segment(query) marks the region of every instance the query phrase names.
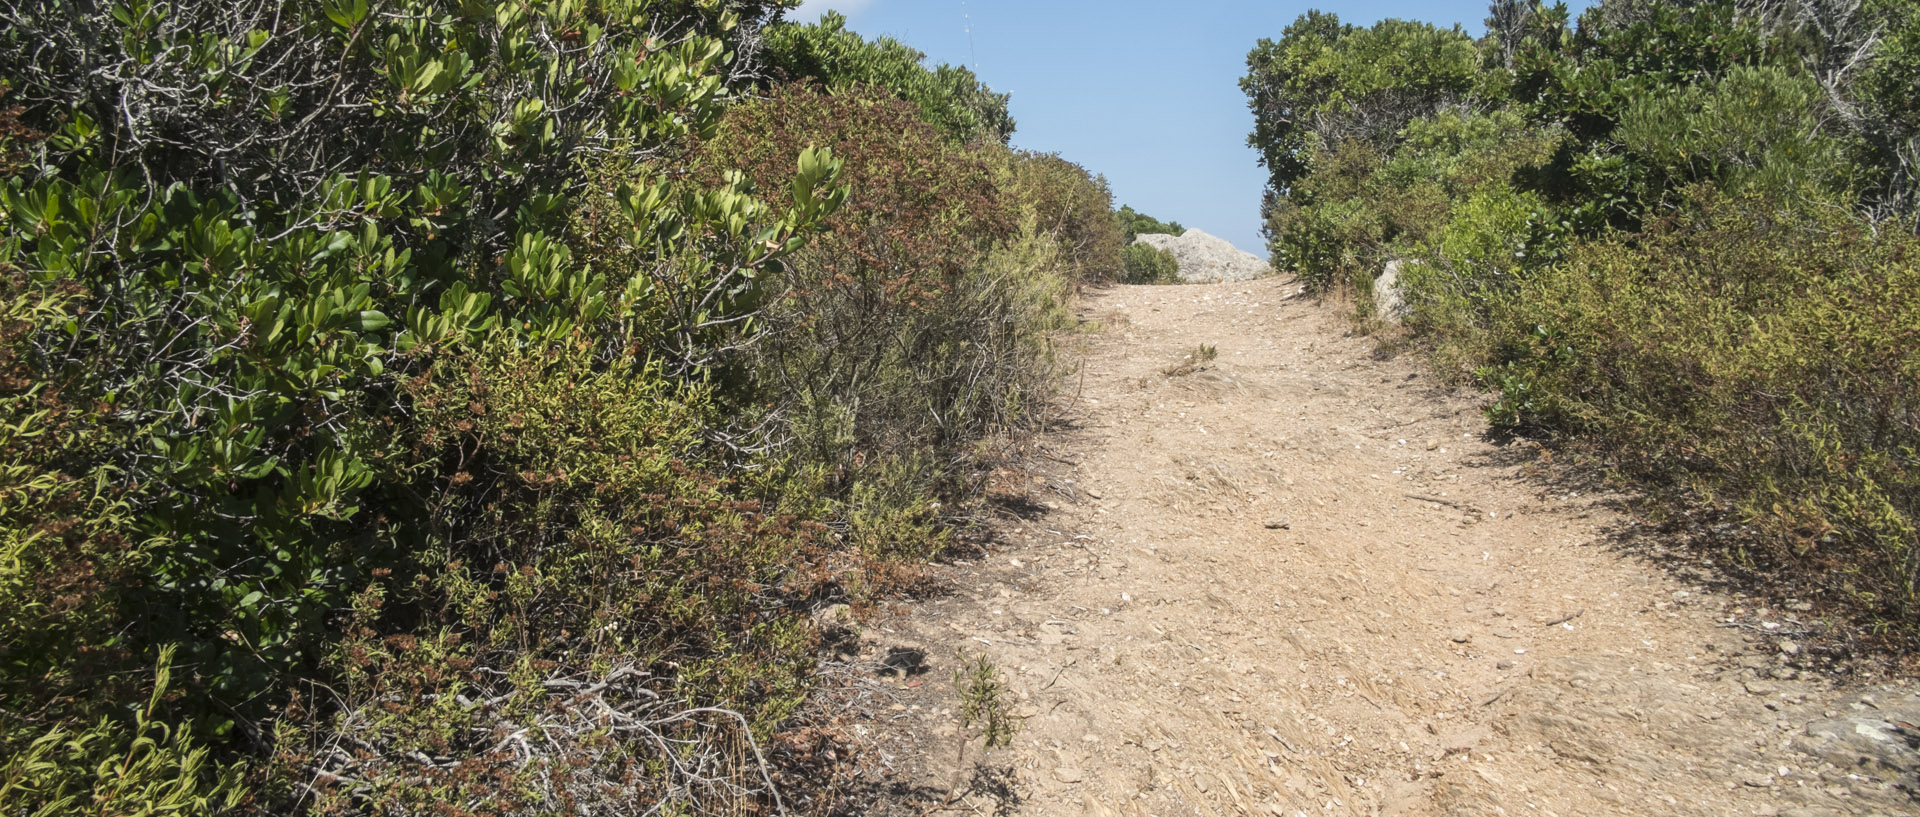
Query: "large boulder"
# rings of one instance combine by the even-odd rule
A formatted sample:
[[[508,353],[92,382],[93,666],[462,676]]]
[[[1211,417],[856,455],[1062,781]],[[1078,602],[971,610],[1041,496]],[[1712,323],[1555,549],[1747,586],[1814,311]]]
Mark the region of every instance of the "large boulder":
[[[1180,277],[1187,283],[1203,283],[1245,281],[1269,275],[1273,270],[1267,262],[1252,254],[1240,250],[1227,241],[1198,230],[1187,230],[1183,235],[1143,234],[1136,237],[1136,242],[1172,253],[1178,263]]]

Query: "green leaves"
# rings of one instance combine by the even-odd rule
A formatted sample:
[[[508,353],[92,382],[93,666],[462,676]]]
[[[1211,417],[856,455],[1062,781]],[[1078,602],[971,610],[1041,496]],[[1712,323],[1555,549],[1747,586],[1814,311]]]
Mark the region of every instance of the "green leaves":
[[[809,146],[798,157],[798,170],[791,188],[799,220],[813,222],[830,216],[844,205],[851,189],[845,186],[827,190],[821,189],[838,178],[844,163],[835,158],[830,148],[820,148]]]
[[[467,527],[495,509],[445,510],[454,464],[482,418],[499,452],[528,431],[473,413],[426,429],[413,418],[471,409],[414,402],[484,350],[522,362],[527,384],[560,399],[572,446],[619,445],[657,475],[696,457],[705,415],[683,410],[665,432],[627,416],[644,408],[603,402],[627,396],[665,412],[703,398],[672,376],[698,382],[751,331],[769,271],[846,201],[839,163],[827,150],[782,159],[806,184],[805,206],[787,199],[785,179],[765,197],[742,177],[703,181],[675,163],[688,138],[712,136],[732,92],[726,85],[743,17],[766,4],[467,0],[317,0],[265,26],[215,3],[112,2],[78,8],[58,0],[23,0],[0,12],[0,74],[31,84],[19,122],[48,123],[41,135],[6,119],[0,206],[0,442],[0,608],[0,641],[9,645],[0,701],[9,711],[126,712],[114,685],[23,687],[18,678],[70,679],[83,650],[91,673],[134,679],[154,666],[115,666],[116,657],[175,642],[196,671],[154,723],[207,733],[273,726],[295,682],[332,683],[339,667],[323,663],[341,613],[381,570],[437,571],[448,551],[484,551]],[[592,530],[609,553],[666,511],[624,493],[673,483],[602,471],[631,512]],[[137,763],[170,744],[158,731],[117,745],[129,785],[144,786]],[[515,511],[594,519],[602,496],[585,489],[556,506],[520,502]],[[621,185],[590,189],[581,182],[622,161],[649,168]],[[11,306],[37,297],[62,305],[28,321],[9,319]],[[574,380],[599,384],[591,403],[571,404]],[[85,752],[41,756],[61,776]],[[567,482],[545,472],[505,476],[535,486]],[[739,523],[729,509],[711,518],[723,538]],[[160,789],[142,789],[152,802],[192,811]],[[219,776],[205,763],[181,774],[205,784]],[[0,754],[12,759],[26,739],[4,734]],[[190,728],[184,716],[203,709],[220,713]],[[588,196],[610,217],[589,225]],[[698,502],[735,497],[704,486]],[[569,367],[540,368],[561,353]]]
[[[133,705],[130,719],[103,717],[96,722],[55,727],[34,737],[22,752],[0,761],[0,800],[11,812],[30,817],[53,817],[85,811],[152,817],[167,814],[216,813],[236,808],[247,793],[240,780],[247,770],[242,764],[215,764],[188,722],[173,726],[161,718],[162,700],[172,687],[171,666],[177,649],[171,644],[160,649],[151,695],[145,706]]]
[[[430,51],[418,43],[406,40],[397,34],[388,37],[383,46],[385,77],[399,93],[399,103],[411,106],[430,105],[441,101],[441,97],[458,88],[464,90],[475,86],[482,78],[474,73],[474,64],[464,51]]]
[[[356,29],[369,13],[369,0],[321,0],[322,13],[337,26],[343,30],[350,31]]]
[[[421,306],[410,307],[407,313],[407,331],[396,338],[396,349],[404,353],[412,353],[422,346],[435,347],[472,343],[496,327],[500,321],[490,310],[494,295],[489,293],[469,292],[466,282],[456,282],[440,295],[437,310]]]
[[[847,91],[858,85],[878,86],[919,108],[923,119],[939,129],[957,145],[984,139],[1005,145],[1016,127],[1008,109],[1010,95],[994,93],[967,67],[942,64],[930,69],[924,65],[924,54],[886,36],[872,41],[845,29],[845,16],[829,10],[815,25],[781,24],[767,29],[767,59],[785,79],[797,81],[815,80],[835,91]]]
[[[1752,68],[1738,67],[1711,85],[1692,86],[1680,92],[1643,97],[1627,107],[1614,134],[1635,157],[1649,164],[1672,188],[1708,179],[1729,192],[1752,186],[1782,196],[1841,192],[1847,176],[1842,143],[1826,133],[1818,112],[1826,102],[1812,76],[1778,67]]]
[[[1319,158],[1340,148],[1345,141],[1359,141],[1377,150],[1390,150],[1403,126],[1466,99],[1479,84],[1481,58],[1472,39],[1456,27],[1450,30],[1424,23],[1387,19],[1367,29],[1341,23],[1335,14],[1310,11],[1288,26],[1280,40],[1261,40],[1247,57],[1248,73],[1240,84],[1255,115],[1255,127],[1248,144],[1261,152],[1274,195],[1285,195],[1313,169]]]
[[[354,331],[365,333],[377,332],[389,326],[392,322],[388,316],[376,310],[363,310],[358,313],[355,320],[349,322],[348,327]]]

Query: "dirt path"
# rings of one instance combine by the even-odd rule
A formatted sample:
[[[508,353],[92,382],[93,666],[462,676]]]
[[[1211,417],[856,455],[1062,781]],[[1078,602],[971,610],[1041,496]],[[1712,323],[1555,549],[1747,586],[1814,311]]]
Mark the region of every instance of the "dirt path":
[[[1631,522],[1601,502],[1540,479],[1537,453],[1489,443],[1474,399],[1436,388],[1416,360],[1375,361],[1366,340],[1346,338],[1337,313],[1299,297],[1296,283],[1266,281],[1210,286],[1116,288],[1087,297],[1082,311],[1101,325],[1086,362],[1079,427],[1064,438],[1058,473],[1029,489],[1040,511],[1005,532],[1019,546],[967,571],[959,594],[868,630],[872,650],[910,644],[934,656],[933,682],[900,687],[892,711],[926,739],[925,787],[944,786],[956,731],[945,677],[956,647],[985,652],[1008,674],[1025,730],[991,761],[1011,768],[999,794],[977,789],[954,808],[1027,814],[1232,815],[1799,815],[1916,813],[1905,776],[1920,766],[1895,722],[1920,721],[1920,705],[1899,681],[1841,691],[1792,667],[1804,650],[1790,639],[1806,612],[1761,609],[1682,581],[1612,545]],[[1165,373],[1200,344],[1217,347],[1219,357],[1200,372]]]

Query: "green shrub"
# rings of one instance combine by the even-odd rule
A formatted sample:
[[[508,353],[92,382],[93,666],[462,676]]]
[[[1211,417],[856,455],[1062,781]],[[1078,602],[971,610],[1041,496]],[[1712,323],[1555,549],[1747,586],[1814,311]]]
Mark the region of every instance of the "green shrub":
[[[1112,279],[1121,267],[1121,252],[1131,237],[1123,237],[1121,227],[1114,215],[1111,191],[1105,177],[1092,175],[1084,168],[1053,154],[1010,152],[1011,178],[1007,188],[1021,209],[1021,218],[1032,220],[1038,230],[1048,236],[1060,250],[1068,279],[1077,284]]]
[[[73,3],[27,0],[0,8],[0,79],[19,101],[0,118],[0,634],[0,811],[365,814],[783,811],[761,748],[790,723],[809,692],[812,605],[890,581],[883,560],[923,558],[953,530],[941,498],[966,496],[973,467],[1038,409],[1054,384],[1050,333],[1064,325],[1068,276],[1091,274],[1110,245],[1110,198],[1098,180],[1066,164],[1005,153],[1005,103],[964,72],[926,69],[885,47],[887,85],[775,93],[732,114],[761,26],[791,4],[769,0],[553,2]],[[944,105],[941,121],[895,96],[905,88]],[[830,795],[829,774],[799,782]]]
[[[817,82],[834,91],[844,91],[859,85],[879,86],[917,107],[923,120],[956,142],[965,143],[983,139],[1006,145],[1017,125],[1009,113],[1010,95],[991,91],[967,67],[942,64],[928,69],[924,54],[886,36],[870,41],[845,28],[846,16],[830,10],[815,24],[780,23],[765,30],[765,56],[775,80],[785,82]]]
[[[1177,222],[1162,222],[1150,216],[1134,210],[1129,206],[1123,206],[1114,214],[1114,218],[1122,234],[1123,243],[1131,244],[1137,236],[1144,234],[1165,234],[1179,236],[1184,234],[1185,228]]]
[[[1123,253],[1123,263],[1120,282],[1126,284],[1176,284],[1181,282],[1178,261],[1171,252],[1144,244],[1136,243],[1127,246]]]
[[[1312,170],[1319,155],[1356,139],[1383,153],[1391,149],[1400,129],[1416,119],[1436,113],[1467,98],[1478,82],[1481,58],[1472,39],[1457,27],[1446,30],[1423,23],[1388,18],[1367,29],[1341,23],[1336,15],[1315,10],[1300,16],[1277,40],[1261,39],[1247,57],[1248,75],[1239,82],[1255,115],[1256,127],[1248,140],[1269,172],[1269,191],[1284,197]]]
[[[1648,165],[1665,188],[1675,188],[1698,181],[1712,181],[1722,190],[1735,191],[1750,187],[1774,196],[1846,192],[1850,170],[1843,160],[1843,143],[1824,132],[1817,113],[1824,100],[1813,77],[1778,67],[1749,68],[1742,65],[1710,85],[1693,85],[1679,93],[1641,98],[1624,110],[1616,135],[1630,153]]]
[[[793,256],[774,280],[763,340],[746,351],[744,377],[756,385],[744,409],[764,415],[787,439],[788,472],[819,480],[837,515],[859,523],[849,537],[871,556],[917,556],[931,549],[932,521],[953,512],[940,505],[968,498],[972,466],[982,445],[1019,430],[1051,394],[1055,373],[1049,334],[1063,326],[1066,279],[1089,261],[1063,245],[1087,218],[1106,224],[1105,197],[1078,169],[1045,158],[1011,156],[996,144],[957,147],[918,117],[915,108],[874,87],[833,94],[815,87],[789,85],[731,111],[722,137],[709,143],[702,163],[711,168],[741,167],[758,184],[778,183],[794,145],[829,144],[842,159],[853,196],[827,222],[829,232]],[[1078,215],[1043,212],[1037,204],[1064,194],[1078,198]]]
[[[390,568],[364,578],[326,660],[339,706],[296,714],[281,725],[282,753],[312,768],[283,770],[282,780],[308,780],[317,813],[415,813],[452,803],[482,803],[496,813],[546,813],[566,803],[569,810],[709,805],[758,796],[729,788],[727,780],[759,781],[752,762],[735,751],[750,734],[764,742],[807,696],[811,635],[796,602],[815,594],[830,543],[827,527],[778,514],[747,498],[761,490],[725,476],[701,433],[716,423],[707,389],[675,384],[644,359],[599,361],[588,343],[539,350],[501,337],[441,355],[405,387],[417,412],[399,432],[415,446],[389,465],[410,472],[425,499],[423,541]],[[656,740],[679,741],[678,758],[711,764],[719,777],[704,781],[677,772]],[[350,755],[326,750],[342,743],[365,749]]]
[[[1882,0],[1867,5],[1883,33],[1877,48],[1851,87],[1860,115],[1857,164],[1865,171],[1869,200],[1884,212],[1913,214],[1920,209],[1920,147],[1920,7],[1896,0]]]
[[[217,765],[210,761],[210,750],[198,743],[190,723],[169,724],[162,718],[163,700],[170,689],[173,649],[162,648],[153,677],[153,689],[144,706],[135,706],[129,718],[103,717],[91,724],[57,725],[30,740],[18,741],[18,749],[0,762],[0,812],[37,817],[54,817],[81,813],[106,815],[215,814],[237,810],[247,793],[240,780],[246,769],[236,765]]]
[[[1902,232],[1874,232],[1839,213],[1785,210],[1763,197],[1707,197],[1698,208],[1641,236],[1579,247],[1568,263],[1539,273],[1493,315],[1494,364],[1485,375],[1502,393],[1491,416],[1504,425],[1580,434],[1664,495],[1733,514],[1759,532],[1750,558],[1792,569],[1796,578],[1871,610],[1907,638],[1920,631],[1920,432],[1911,423],[1920,401],[1920,244]]]
[[[1292,195],[1269,206],[1267,230],[1277,266],[1294,271],[1316,292],[1370,282],[1391,258],[1416,259],[1435,269],[1447,269],[1451,288],[1479,287],[1476,276],[1493,271],[1480,250],[1467,248],[1474,241],[1514,241],[1522,245],[1497,264],[1498,271],[1549,261],[1553,242],[1542,242],[1542,224],[1553,220],[1550,208],[1530,193],[1521,193],[1535,220],[1484,225],[1487,230],[1509,231],[1507,235],[1474,234],[1474,226],[1486,219],[1456,212],[1477,197],[1509,198],[1516,195],[1515,184],[1552,159],[1565,135],[1555,128],[1533,129],[1512,112],[1466,115],[1449,112],[1408,124],[1392,153],[1385,156],[1358,140],[1319,156],[1311,173],[1297,182]]]
[[[250,796],[270,813],[312,803],[313,769],[340,760],[301,740],[302,728],[391,719],[427,723],[465,694],[468,667],[522,674],[519,681],[631,664],[650,673],[647,693],[691,707],[736,705],[761,730],[791,708],[796,634],[783,602],[741,601],[772,581],[742,549],[783,557],[776,522],[741,521],[764,486],[737,486],[689,467],[689,476],[594,471],[594,434],[625,447],[638,469],[708,458],[689,448],[722,419],[685,391],[740,343],[759,305],[755,284],[839,205],[838,164],[825,152],[794,149],[774,205],[732,179],[702,186],[675,169],[691,140],[712,136],[728,98],[729,53],[776,6],[612,0],[598,3],[12,4],[0,12],[0,74],[25,102],[0,117],[0,461],[21,478],[0,495],[0,756],[38,752],[56,734],[206,748],[209,761],[155,766],[171,792],[224,792],[217,770],[254,761]],[[487,396],[474,394],[472,429],[434,425],[434,378],[516,365],[519,376],[630,379],[634,406],[587,400],[570,416],[543,416],[572,437],[538,437],[535,429],[479,437]],[[423,697],[390,697],[416,680],[407,671],[380,684],[351,679],[374,646],[512,635],[469,656],[450,649],[416,665]],[[410,736],[354,757],[378,787],[420,774],[405,754]],[[143,719],[126,706],[156,685],[153,667],[175,652],[193,670]],[[497,743],[470,735],[428,756],[433,768],[499,761]],[[619,436],[662,404],[691,407],[672,415],[676,437]],[[345,627],[344,614],[372,594],[387,599],[388,617]],[[676,586],[677,596],[631,572],[658,569],[708,584]],[[604,730],[594,739],[616,758],[644,741]],[[374,690],[367,698],[297,697],[304,690]],[[120,103],[139,88],[173,88],[134,109]],[[533,411],[531,402],[499,404],[499,423]],[[71,765],[91,756],[61,749],[35,756]],[[547,451],[513,451],[508,437],[540,438]],[[90,781],[88,769],[54,769],[52,777]],[[471,779],[469,803],[499,794]],[[620,184],[589,188],[618,164]],[[349,790],[343,804],[383,810]],[[546,576],[581,580],[557,591]]]

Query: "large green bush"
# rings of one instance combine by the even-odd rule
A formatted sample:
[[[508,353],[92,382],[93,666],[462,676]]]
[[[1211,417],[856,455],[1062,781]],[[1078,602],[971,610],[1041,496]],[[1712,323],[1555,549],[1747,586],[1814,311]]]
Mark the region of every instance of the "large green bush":
[[[1900,0],[1880,0],[1862,5],[1870,13],[1866,22],[1881,34],[1872,60],[1862,67],[1852,88],[1857,99],[1859,148],[1865,155],[1858,163],[1872,175],[1866,181],[1871,196],[1885,211],[1912,213],[1920,208],[1920,129],[1920,7]],[[1836,58],[1846,55],[1845,48],[1834,48]]]
[[[414,513],[423,539],[362,582],[338,622],[341,635],[325,652],[328,696],[296,698],[275,735],[278,752],[266,780],[271,795],[309,802],[315,813],[419,813],[452,806],[502,813],[617,813],[641,803],[672,808],[754,801],[763,784],[738,741],[765,740],[808,694],[811,634],[791,607],[830,574],[804,567],[829,563],[829,530],[754,501],[765,489],[728,475],[723,456],[703,439],[717,409],[703,387],[676,383],[644,359],[600,360],[589,342],[535,349],[499,335],[458,354],[441,355],[403,386],[414,411],[398,431],[412,445],[382,465],[411,475],[425,502]],[[705,776],[678,770],[675,755],[711,766]],[[363,748],[351,755],[328,751],[339,744]]]
[[[0,609],[0,811],[127,813],[230,802],[260,812],[414,813],[421,804],[505,813],[602,810],[767,796],[740,746],[792,712],[803,667],[800,601],[831,574],[819,526],[761,509],[774,488],[733,478],[745,455],[717,443],[731,423],[714,409],[718,373],[745,340],[781,257],[799,248],[844,198],[831,154],[795,146],[763,199],[739,176],[697,182],[683,171],[689,143],[714,136],[729,98],[730,53],[781,3],[618,0],[591,3],[119,2],[88,5],[36,0],[0,9],[0,73],[18,105],[0,117],[6,178],[0,193],[0,467]],[[655,736],[715,759],[707,784],[672,774]],[[544,730],[544,741],[515,741],[506,725]]]
[[[1711,181],[1724,190],[1756,189],[1777,197],[1844,192],[1854,171],[1844,160],[1844,143],[1827,133],[1817,114],[1824,100],[1814,78],[1779,67],[1749,68],[1735,68],[1713,83],[1689,86],[1675,93],[1635,100],[1623,111],[1614,134],[1629,155],[1647,167],[1657,189],[1672,190],[1697,181]]]
[[[1344,24],[1333,14],[1310,10],[1287,28],[1280,40],[1261,39],[1247,57],[1248,75],[1240,82],[1255,115],[1256,129],[1249,140],[1270,174],[1270,189],[1282,195],[1311,170],[1316,152],[1356,139],[1385,151],[1405,124],[1463,101],[1480,80],[1479,55],[1471,38],[1457,28],[1448,30],[1422,23],[1388,19],[1366,29]]]
[[[1006,102],[962,68],[925,68],[918,53],[828,26],[775,26],[786,0],[544,0],[537,2],[26,0],[0,8],[0,549],[0,813],[555,814],[833,812],[834,766],[784,743],[812,684],[810,608],[868,598],[946,542],[987,461],[1041,408],[1053,385],[1052,332],[1064,325],[1068,286],[1118,267],[1117,231],[1104,181],[1059,158],[1008,152]],[[764,90],[761,58],[814,86]],[[774,785],[782,756],[817,772]]]
[[[830,10],[813,24],[780,23],[765,31],[765,59],[776,82],[816,82],[839,92],[857,85],[879,86],[918,107],[922,118],[951,139],[963,143],[984,139],[1006,144],[1017,126],[1009,111],[1010,95],[991,91],[968,67],[943,64],[927,68],[924,54],[887,36],[869,40],[845,28],[846,17]]]

